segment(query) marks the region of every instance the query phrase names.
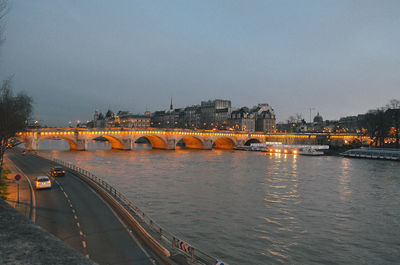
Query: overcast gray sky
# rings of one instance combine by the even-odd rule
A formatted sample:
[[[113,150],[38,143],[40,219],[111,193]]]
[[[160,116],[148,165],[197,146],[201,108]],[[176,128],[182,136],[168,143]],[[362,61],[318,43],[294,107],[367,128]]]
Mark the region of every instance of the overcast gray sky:
[[[230,99],[235,107],[252,106],[258,103],[269,103],[275,109],[278,120],[284,121],[292,114],[301,113],[309,120],[307,108],[314,107],[326,119],[337,119],[342,116],[357,114],[386,104],[392,98],[400,99],[400,1],[302,0],[265,0],[229,1],[219,0],[143,1],[63,0],[10,0],[11,9],[6,19],[5,32],[6,41],[0,49],[0,77],[5,78],[13,73],[14,90],[28,92],[35,101],[35,117],[50,125],[63,126],[70,121],[90,119],[95,109],[105,111],[110,107],[114,112],[122,109],[137,113],[168,108],[171,95],[176,108],[196,104],[203,100],[219,98]]]

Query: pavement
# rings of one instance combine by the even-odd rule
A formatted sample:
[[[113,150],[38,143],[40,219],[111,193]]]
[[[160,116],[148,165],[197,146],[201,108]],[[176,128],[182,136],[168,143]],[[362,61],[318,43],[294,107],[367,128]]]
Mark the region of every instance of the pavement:
[[[6,156],[5,159],[5,164],[7,165],[7,169],[11,172],[7,176],[7,180],[3,180],[7,183],[7,187],[6,202],[17,210],[26,217],[34,222],[35,222],[35,217],[33,214],[34,206],[34,202],[32,197],[33,195],[30,180],[25,176],[21,172]],[[21,180],[16,181],[14,177],[18,174],[22,176]]]
[[[8,193],[6,201],[23,215],[74,249],[81,253],[87,258],[100,264],[125,264],[152,265],[163,264],[150,250],[140,244],[134,236],[133,232],[128,229],[102,198],[80,179],[69,173],[62,177],[52,178],[52,188],[45,190],[36,190],[31,188],[34,177],[47,174],[53,165],[29,154],[23,156],[19,150],[10,150],[6,152],[5,161],[8,169],[12,171],[8,178]],[[19,182],[19,204],[17,193],[17,184],[13,178],[17,173],[24,177]]]
[[[13,264],[25,264],[29,265],[38,264],[58,264],[62,265],[77,264],[96,264],[80,253],[65,244],[57,238],[32,222],[8,204],[2,199],[0,199],[0,264],[4,265]]]

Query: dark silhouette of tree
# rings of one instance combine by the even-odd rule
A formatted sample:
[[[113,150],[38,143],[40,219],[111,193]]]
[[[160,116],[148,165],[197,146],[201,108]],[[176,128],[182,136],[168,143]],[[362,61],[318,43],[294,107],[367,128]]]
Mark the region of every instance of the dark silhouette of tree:
[[[399,149],[399,141],[400,119],[400,101],[393,99],[387,104],[385,108],[381,108],[376,110],[372,110],[367,113],[363,117],[359,122],[359,127],[367,130],[367,135],[374,141],[374,145],[378,147],[385,147],[385,139],[390,136],[394,135],[395,141],[395,146]]]
[[[8,5],[7,0],[0,0],[0,45],[2,44],[4,40],[3,37],[3,24],[4,18],[8,12]],[[3,153],[1,148],[0,150],[0,160],[1,158],[0,165],[0,184],[2,180],[1,178],[2,174],[3,162]],[[0,124],[0,129],[2,128]],[[0,111],[0,115],[2,114]]]
[[[392,100],[391,103],[395,103],[388,106],[391,107],[387,109],[385,115],[386,113],[386,118],[389,122],[388,121],[389,128],[389,132],[387,133],[392,133],[392,128],[393,130],[395,141],[395,147],[398,148],[400,147],[399,138],[400,138],[399,134],[400,128],[400,101],[396,101],[398,102]],[[391,136],[393,135],[388,135]]]
[[[32,99],[24,93],[21,92],[14,96],[11,86],[11,80],[9,79],[4,81],[3,82],[0,91],[0,175],[1,175],[3,164],[3,157],[8,145],[17,132],[23,131],[27,127],[27,122],[32,112]]]

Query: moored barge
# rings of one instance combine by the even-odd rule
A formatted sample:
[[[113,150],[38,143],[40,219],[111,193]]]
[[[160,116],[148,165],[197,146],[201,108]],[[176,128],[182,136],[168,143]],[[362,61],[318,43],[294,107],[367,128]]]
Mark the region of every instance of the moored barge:
[[[400,161],[400,149],[396,149],[372,148],[361,148],[357,149],[352,149],[342,153],[340,154],[345,157],[358,158],[378,159],[389,160]]]

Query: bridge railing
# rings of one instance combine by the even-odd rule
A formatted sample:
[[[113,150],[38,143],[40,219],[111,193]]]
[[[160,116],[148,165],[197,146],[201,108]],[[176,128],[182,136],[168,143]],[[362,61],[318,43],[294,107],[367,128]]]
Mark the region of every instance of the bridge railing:
[[[92,173],[73,164],[62,160],[50,157],[52,158],[46,158],[73,171],[93,182],[114,199],[134,218],[141,228],[144,228],[147,233],[151,235],[152,238],[160,244],[172,254],[182,254],[186,256],[190,264],[202,265],[215,264],[227,264],[185,241],[181,238],[169,232],[156,222],[144,212],[133,202],[107,182]]]

